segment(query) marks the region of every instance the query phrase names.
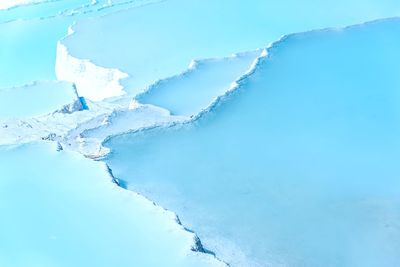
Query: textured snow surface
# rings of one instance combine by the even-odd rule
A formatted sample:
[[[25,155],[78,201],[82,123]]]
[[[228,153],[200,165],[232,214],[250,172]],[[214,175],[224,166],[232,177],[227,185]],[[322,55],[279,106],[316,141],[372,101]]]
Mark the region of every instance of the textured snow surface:
[[[109,140],[106,144],[112,151],[107,160],[116,175],[126,182],[128,188],[139,192],[179,214],[183,223],[195,230],[205,245],[234,266],[380,266],[400,266],[400,164],[400,126],[399,90],[400,46],[400,21],[395,19],[376,22],[341,30],[319,31],[290,36],[273,45],[268,51],[269,55],[260,61],[253,73],[239,82],[240,88],[217,103],[210,111],[191,123],[119,136]]]

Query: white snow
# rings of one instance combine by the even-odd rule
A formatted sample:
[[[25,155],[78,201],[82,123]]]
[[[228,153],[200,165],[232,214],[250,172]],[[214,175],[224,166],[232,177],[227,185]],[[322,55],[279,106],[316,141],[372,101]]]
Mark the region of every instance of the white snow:
[[[57,79],[65,81],[74,82],[76,85],[79,95],[94,101],[100,101],[109,97],[120,96],[126,93],[118,81],[129,76],[127,74],[117,69],[109,69],[98,66],[92,63],[88,60],[83,60],[70,56],[65,46],[60,42],[57,43],[57,52],[56,65],[55,67]],[[73,34],[73,30],[69,30],[69,34]]]

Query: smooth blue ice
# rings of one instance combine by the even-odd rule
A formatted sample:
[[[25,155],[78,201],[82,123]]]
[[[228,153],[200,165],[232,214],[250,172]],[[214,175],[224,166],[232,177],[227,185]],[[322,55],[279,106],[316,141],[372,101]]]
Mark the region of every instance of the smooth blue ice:
[[[106,160],[117,177],[125,181],[129,189],[139,192],[179,215],[183,223],[196,232],[206,247],[216,252],[219,257],[235,266],[358,267],[400,267],[400,196],[400,19],[390,19],[344,29],[320,31],[293,35],[275,44],[269,51],[269,56],[261,60],[253,74],[240,81],[239,89],[226,97],[210,111],[194,122],[123,135],[111,139],[105,144],[113,150]]]
[[[75,88],[72,84],[64,82],[38,82],[28,85],[14,88],[0,89],[0,119],[9,118],[25,118],[34,117],[40,115],[44,115],[62,109],[64,106],[73,104],[80,101]]]
[[[234,53],[253,50],[265,46],[286,34],[320,28],[349,25],[375,19],[400,15],[400,2],[396,0],[346,0],[324,1],[308,0],[304,1],[288,0],[277,1],[267,0],[234,1],[226,0],[218,1],[212,0],[169,0],[135,9],[128,9],[102,17],[80,21],[74,27],[75,34],[69,36],[63,41],[72,56],[81,59],[88,59],[97,65],[109,68],[116,68],[131,76],[121,82],[127,91],[134,94],[142,91],[155,82],[184,72],[192,60],[228,56]]]
[[[223,266],[210,256],[189,251],[193,243],[192,234],[187,232],[175,222],[172,215],[137,194],[124,190],[113,184],[104,164],[87,159],[76,153],[65,151],[57,152],[55,144],[47,144],[42,142],[17,146],[0,146],[0,170],[1,174],[0,185],[0,266],[9,267],[77,267],[144,266],[188,267]]]
[[[234,87],[234,82],[244,74],[249,71],[262,52],[261,50],[239,54],[226,58],[205,60],[194,62],[190,70],[184,73],[165,80],[162,80],[150,87],[150,89],[136,98],[139,102],[156,105],[168,109],[172,114],[179,115],[195,115],[211,104],[216,97],[222,95],[226,92]]]

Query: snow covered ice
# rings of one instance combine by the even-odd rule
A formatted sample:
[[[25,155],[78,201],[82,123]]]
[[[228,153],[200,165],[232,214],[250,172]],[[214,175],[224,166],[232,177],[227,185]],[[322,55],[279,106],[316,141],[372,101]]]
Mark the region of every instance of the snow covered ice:
[[[391,0],[284,1],[138,0],[0,0],[0,266],[15,267],[111,266],[172,267],[178,266],[287,267],[400,267],[400,201],[399,136],[400,2]]]

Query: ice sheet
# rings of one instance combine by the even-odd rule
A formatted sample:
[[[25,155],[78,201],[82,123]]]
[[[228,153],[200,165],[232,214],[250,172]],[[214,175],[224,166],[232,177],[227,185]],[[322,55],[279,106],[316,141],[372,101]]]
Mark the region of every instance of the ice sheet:
[[[119,70],[131,76],[121,82],[128,92],[135,94],[146,89],[155,82],[184,72],[191,61],[209,58],[229,56],[230,54],[262,48],[286,34],[319,28],[349,25],[375,19],[400,15],[400,2],[392,0],[373,0],[299,1],[291,0],[277,1],[253,0],[249,1],[179,0],[170,0],[134,9],[128,9],[102,17],[78,22],[73,28],[75,33],[69,36],[61,43],[67,47],[72,58],[87,59],[96,65]],[[61,64],[67,70],[70,66],[66,62]],[[57,77],[64,80],[63,74]],[[75,82],[70,77],[68,81]]]
[[[400,185],[399,150],[400,118],[399,97],[400,79],[398,73],[400,66],[400,20],[392,19],[349,28],[298,34],[287,37],[272,46],[267,57],[258,64],[254,73],[240,81],[239,89],[225,97],[200,118],[191,123],[128,134],[110,139],[106,144],[112,151],[107,160],[116,175],[127,183],[128,188],[140,192],[180,215],[182,222],[197,233],[205,245],[234,266],[308,266],[391,267],[400,265],[400,203],[399,192]]]
[[[41,80],[56,80],[55,68],[57,49],[57,42],[67,34],[69,28],[74,22],[86,17],[100,16],[126,8],[132,8],[138,5],[149,2],[144,0],[136,1],[130,1],[120,4],[103,6],[88,0],[63,0],[59,1],[51,1],[35,5],[22,6],[11,10],[0,10],[0,71],[1,75],[0,84],[0,88],[19,86]]]
[[[87,159],[76,153],[65,151],[56,151],[57,146],[41,142],[17,146],[0,146],[0,168],[1,172],[0,187],[0,265],[10,267],[39,266],[43,267],[92,266],[104,267],[117,266],[158,266],[185,267],[224,266],[210,255],[194,252],[195,236],[176,223],[174,213],[166,211],[139,195],[122,189],[111,182],[112,178],[104,164]]]

